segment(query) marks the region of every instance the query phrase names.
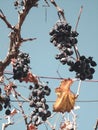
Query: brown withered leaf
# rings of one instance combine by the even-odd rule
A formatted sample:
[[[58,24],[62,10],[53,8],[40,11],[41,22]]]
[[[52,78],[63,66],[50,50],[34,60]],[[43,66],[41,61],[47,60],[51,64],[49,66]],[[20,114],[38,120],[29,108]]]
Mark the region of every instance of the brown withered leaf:
[[[67,112],[69,112],[74,108],[76,96],[70,89],[71,85],[72,85],[73,81],[72,79],[63,79],[65,80],[61,81],[61,83],[59,87],[55,89],[56,95],[57,93],[57,97],[56,101],[53,106],[53,111],[58,112],[64,112],[62,113]]]

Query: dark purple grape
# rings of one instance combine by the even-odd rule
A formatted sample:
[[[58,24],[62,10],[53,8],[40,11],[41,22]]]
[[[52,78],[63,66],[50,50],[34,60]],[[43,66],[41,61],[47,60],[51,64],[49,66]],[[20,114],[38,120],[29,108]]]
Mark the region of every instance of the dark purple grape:
[[[67,59],[65,58],[61,58],[60,61],[64,66],[67,62]]]
[[[50,88],[46,85],[45,87],[44,85],[44,89],[47,90]]]
[[[8,108],[5,112],[6,115],[10,115],[11,112]]]
[[[51,116],[51,112],[49,111],[47,111],[46,116],[49,117]]]
[[[65,25],[66,31],[67,29],[70,33],[72,27],[68,24]]]
[[[41,99],[44,95],[44,91],[42,90],[38,90],[37,93],[37,97],[38,95]]]
[[[72,66],[74,65],[74,62],[70,60],[68,62],[67,60],[67,65]]]
[[[92,74],[94,74],[95,70],[96,69],[90,68],[91,75]]]
[[[36,97],[37,95],[37,90],[34,89],[32,92],[32,96]]]
[[[45,105],[45,108],[46,110],[50,108],[49,107],[46,103]]]
[[[31,85],[29,85],[29,89],[32,90],[33,86]]]
[[[83,56],[80,56],[80,60],[82,61],[87,59],[86,58],[83,54]]]
[[[76,63],[75,61],[75,66],[79,66],[81,63],[81,61],[77,61]]]
[[[91,61],[87,58],[86,57],[85,62],[88,66]]]
[[[39,107],[38,109],[38,113],[40,117],[42,117],[44,113],[43,111],[44,111],[42,107]]]
[[[89,75],[87,78],[90,80],[93,79],[93,75]]]
[[[71,37],[76,37],[80,34],[75,31],[72,31],[71,35],[73,36]]]
[[[45,121],[47,120],[47,116],[44,114],[43,113],[42,120]]]
[[[73,38],[71,42],[73,46],[74,45],[78,43],[78,40],[75,38]]]
[[[32,100],[32,95],[30,93],[28,99],[31,100]]]
[[[41,102],[37,102],[36,105],[38,107],[40,107],[44,104]]]
[[[70,66],[69,70],[70,72],[74,71],[73,67]]]
[[[89,56],[91,57],[88,57],[89,60],[92,61],[93,57]]]
[[[29,106],[31,107],[35,107],[35,102],[32,100],[31,99]]]
[[[55,58],[58,59],[64,58],[64,53],[59,53],[61,54],[57,54]]]
[[[43,108],[41,107],[39,107],[38,110],[39,112],[43,112]]]
[[[60,44],[58,44],[57,47],[58,49],[62,49],[64,47]]]
[[[51,36],[55,34],[56,33],[58,32],[54,29],[53,29],[49,32],[49,36],[50,34]]]
[[[36,106],[33,111],[36,113],[38,113],[39,112],[37,106]]]
[[[74,128],[69,129],[72,130],[74,130]]]
[[[41,98],[41,102],[44,103],[46,103],[46,99],[45,98]]]
[[[19,5],[18,1],[15,1],[14,4],[14,6],[18,6]]]
[[[51,92],[51,89],[49,88],[43,92],[45,92],[45,95],[49,96]]]
[[[66,48],[70,48],[71,50],[72,46],[70,43],[66,43],[65,46]]]
[[[73,53],[73,51],[69,48],[68,47],[65,51],[65,53],[69,56],[71,56]]]
[[[39,112],[39,116],[42,117],[43,117],[43,112],[41,112],[43,111]]]
[[[95,61],[91,61],[91,66],[95,67],[97,65]]]
[[[22,6],[24,6],[24,1],[22,0],[20,4]]]
[[[34,103],[38,102],[38,100],[36,96],[34,97],[33,98]]]
[[[86,78],[85,74],[83,72],[81,75],[80,73],[80,78],[81,80],[85,80]]]
[[[38,89],[39,88],[39,84],[36,83],[34,86],[34,89]]]

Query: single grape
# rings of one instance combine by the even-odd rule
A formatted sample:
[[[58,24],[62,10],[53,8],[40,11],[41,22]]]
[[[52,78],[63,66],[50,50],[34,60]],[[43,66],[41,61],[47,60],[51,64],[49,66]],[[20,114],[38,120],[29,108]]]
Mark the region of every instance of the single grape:
[[[11,112],[8,108],[5,112],[6,115],[10,115]]]
[[[29,104],[30,107],[34,107],[35,105],[35,103],[32,99]]]

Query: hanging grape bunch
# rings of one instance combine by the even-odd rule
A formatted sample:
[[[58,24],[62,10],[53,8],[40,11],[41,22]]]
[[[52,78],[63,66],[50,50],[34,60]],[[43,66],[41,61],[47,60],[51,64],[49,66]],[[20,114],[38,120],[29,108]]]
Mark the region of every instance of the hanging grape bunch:
[[[60,50],[60,54],[57,54],[55,58],[55,59],[59,59],[60,61],[63,65],[68,64],[66,65],[70,66],[69,71],[75,71],[76,73],[76,78],[80,78],[82,80],[88,79],[92,79],[93,77],[93,73],[94,75],[95,69],[92,67],[95,67],[97,65],[95,61],[94,61],[92,57],[85,58],[87,57],[83,56],[80,56],[79,52],[77,48],[77,45],[78,41],[76,37],[79,35],[76,31],[72,31],[72,27],[68,24],[67,24],[64,22],[57,22],[53,28],[50,32],[51,37],[50,42],[52,42],[54,46],[58,48]],[[74,52],[75,50],[76,57],[75,59],[73,56],[72,56]]]
[[[21,52],[19,52],[19,53],[16,60],[15,59],[15,63],[13,65],[13,78],[16,79],[20,80],[22,78],[26,77],[28,73],[30,68],[29,63],[30,63],[30,59],[29,54]]]
[[[53,44],[53,45],[59,49],[60,50],[60,54],[57,54],[55,58],[60,60],[60,61],[63,65],[67,63],[69,59],[69,57],[73,55],[73,52],[72,47],[78,42],[76,38],[78,35],[79,34],[75,31],[71,31],[71,27],[72,28],[69,24],[65,24],[64,22],[57,22],[53,28],[50,32],[49,34],[51,35],[51,39],[50,40]]]
[[[51,90],[46,84],[45,86],[41,84],[35,84],[34,87],[30,85],[29,89],[32,91],[29,97],[30,103],[30,107],[33,107],[34,108],[32,112],[32,121],[35,126],[37,126],[41,124],[43,122],[47,120],[47,118],[51,116],[51,112],[47,109],[49,109],[48,103],[47,105],[45,96],[49,96],[51,91]]]
[[[95,73],[95,69],[94,68],[97,64],[96,63],[93,59],[93,57],[89,57],[87,58],[84,56],[80,56],[80,59],[71,65],[70,66],[69,70],[71,71],[75,71],[76,73],[76,78],[80,78],[81,80],[90,79],[88,80],[93,79],[93,74]]]

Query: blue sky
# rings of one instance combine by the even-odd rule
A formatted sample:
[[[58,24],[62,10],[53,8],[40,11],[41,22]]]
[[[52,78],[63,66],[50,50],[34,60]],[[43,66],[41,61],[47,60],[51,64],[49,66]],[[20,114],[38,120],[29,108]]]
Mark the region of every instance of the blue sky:
[[[22,37],[26,38],[35,37],[37,38],[37,40],[30,42],[23,43],[20,49],[25,52],[29,53],[30,57],[31,57],[31,61],[30,65],[33,73],[39,76],[47,76],[58,77],[57,71],[59,66],[59,72],[62,77],[67,78],[74,78],[74,73],[70,73],[67,66],[65,65],[66,66],[61,65],[59,61],[55,60],[55,56],[58,52],[58,50],[50,43],[50,39],[49,32],[53,26],[58,20],[58,17],[56,9],[55,9],[52,4],[50,7],[47,7],[47,21],[45,21],[45,8],[41,6],[46,3],[45,2],[40,0],[38,8],[32,8],[25,21],[22,27],[21,33]],[[98,25],[97,27],[98,21],[98,15],[97,17],[98,9],[98,1],[96,0],[56,0],[60,7],[64,9],[65,16],[69,24],[72,25],[72,26],[74,30],[80,8],[82,4],[83,6],[83,10],[79,23],[78,28],[77,30],[79,34],[78,39],[78,48],[81,55],[85,55],[86,57],[90,56],[94,57],[94,59],[98,64],[98,54],[97,56],[98,47],[97,42],[98,44]],[[77,120],[78,130],[93,130],[96,120],[98,117],[98,102],[76,102],[76,104],[80,106],[80,109],[75,112],[78,115]],[[83,81],[81,85],[80,94],[78,99],[79,101],[94,100],[98,100],[98,82],[87,82]],[[2,60],[6,56],[9,44],[8,34],[10,33],[10,29],[7,28],[5,24],[1,19],[0,22],[0,59]],[[0,9],[2,9],[7,18],[12,25],[15,25],[17,22],[17,12],[14,8],[13,4],[13,0],[0,0]],[[49,85],[52,91],[50,97],[49,96],[47,100],[49,101],[53,100],[53,102],[56,98],[56,94],[54,92],[55,88],[59,86],[61,80],[40,79],[45,82],[49,80]],[[15,130],[19,129],[24,130],[25,128],[24,123],[21,117],[21,113],[17,115],[15,120],[16,124],[7,128],[7,130]],[[98,80],[98,67],[97,65],[93,80]],[[76,92],[78,84],[78,82],[75,82],[72,87],[72,91]],[[24,91],[21,87],[19,90],[24,95],[28,95],[27,91],[24,88]],[[43,129],[44,130],[47,128],[43,125],[39,128],[39,130]],[[1,121],[0,119],[0,129],[3,121],[4,123],[5,121],[3,118]],[[30,111],[28,107],[28,109],[24,108],[28,114]],[[53,103],[49,103],[50,107],[51,111]],[[7,70],[11,69],[12,68],[8,67]],[[24,84],[22,85],[28,86],[28,84]],[[2,115],[2,112],[0,112],[0,115]],[[19,119],[20,117],[20,121],[16,121]],[[52,124],[54,120],[55,119],[52,120]]]

